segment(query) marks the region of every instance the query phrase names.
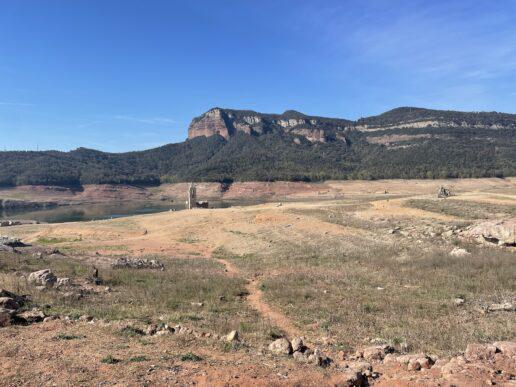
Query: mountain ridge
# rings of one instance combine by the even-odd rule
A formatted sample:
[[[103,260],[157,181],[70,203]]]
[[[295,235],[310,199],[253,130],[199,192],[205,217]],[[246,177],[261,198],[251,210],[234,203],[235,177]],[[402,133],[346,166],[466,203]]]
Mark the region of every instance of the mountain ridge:
[[[188,135],[189,139],[201,136],[210,136],[218,134],[227,139],[237,132],[255,135],[260,135],[280,130],[304,137],[312,142],[323,142],[337,138],[343,140],[347,131],[352,130],[365,131],[402,128],[447,127],[470,127],[488,129],[497,129],[516,128],[516,115],[507,113],[489,112],[464,112],[448,110],[436,110],[414,107],[401,107],[390,110],[379,115],[353,120],[308,115],[294,110],[288,110],[281,114],[261,113],[251,110],[240,110],[215,107],[193,119],[189,127]]]
[[[0,184],[9,186],[31,184],[39,185],[122,184],[158,184],[166,182],[205,181],[271,181],[275,180],[308,181],[351,179],[489,177],[516,176],[516,115],[493,112],[474,113],[402,107],[374,116],[353,121],[344,119],[313,116],[290,110],[280,114],[266,114],[253,111],[215,108],[192,120],[189,130],[189,138],[183,142],[165,145],[153,149],[120,153],[109,153],[83,148],[67,152],[50,151],[0,152]]]

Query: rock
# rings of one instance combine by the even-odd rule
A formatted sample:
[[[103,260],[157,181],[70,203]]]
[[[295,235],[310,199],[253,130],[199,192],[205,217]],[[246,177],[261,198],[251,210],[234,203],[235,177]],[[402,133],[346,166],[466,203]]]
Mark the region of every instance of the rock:
[[[434,363],[434,361],[429,357],[422,357],[415,360],[420,364],[420,368],[423,369],[430,369]]]
[[[462,298],[455,298],[453,301],[456,306],[460,306],[464,304],[465,302],[466,301]]]
[[[423,357],[411,357],[408,363],[407,368],[409,371],[418,371],[422,369],[429,369],[433,366],[433,362],[430,358],[426,356],[421,356]]]
[[[13,298],[7,297],[0,297],[0,308],[2,308],[12,310],[18,310],[20,306],[19,305]]]
[[[18,323],[25,324],[30,324],[40,322],[42,322],[46,316],[41,310],[35,309],[31,309],[33,310],[25,311],[20,313],[16,313],[15,318]]]
[[[70,286],[71,284],[71,279],[66,277],[62,277],[64,278],[57,278],[56,284],[55,286],[59,287]]]
[[[442,235],[444,238],[449,238],[453,236],[454,234],[453,230],[450,230],[443,232]]]
[[[419,362],[415,358],[411,358],[407,366],[407,370],[412,371],[419,371],[421,368],[421,366]]]
[[[509,357],[516,358],[516,342],[504,341],[502,342],[495,342],[493,345],[497,347],[500,352],[504,355]]]
[[[393,348],[387,345],[383,345],[379,346],[376,346],[364,348],[363,350],[357,352],[357,356],[359,357],[363,357],[365,359],[369,361],[373,361],[374,360],[379,361],[383,360],[383,359],[387,353],[389,353],[393,352]]]
[[[414,358],[414,355],[404,355],[396,357],[396,361],[401,364],[404,365],[408,365],[410,361],[410,360]]]
[[[149,324],[145,330],[145,335],[149,335],[150,336],[156,334],[158,328],[156,324]]]
[[[384,365],[385,364],[390,364],[395,363],[399,360],[397,360],[397,356],[393,354],[386,354],[383,360]]]
[[[464,236],[474,239],[482,243],[493,244],[504,246],[512,246],[516,245],[516,218],[509,218],[511,219],[486,221],[475,225],[464,232]]]
[[[233,329],[226,337],[226,341],[228,342],[232,342],[239,341],[239,336],[238,331],[234,330]]]
[[[372,372],[372,366],[369,362],[361,361],[357,361],[355,362],[351,362],[347,364],[348,368],[361,373],[369,377]]]
[[[465,359],[471,362],[477,360],[488,360],[492,358],[498,350],[497,346],[490,344],[469,344],[467,347],[464,355]]]
[[[342,376],[339,376],[339,380],[337,384],[338,386],[353,387],[361,387],[367,385],[367,378],[361,372],[353,370],[353,369],[343,369]]]
[[[303,352],[297,351],[293,353],[293,358],[297,361],[303,363],[309,363],[310,361],[309,359],[310,353],[306,352]]]
[[[17,238],[13,238],[6,236],[0,236],[0,245],[2,245],[7,246],[12,248],[19,247],[23,247],[28,246],[22,242],[21,241],[21,240]]]
[[[152,260],[137,258],[127,258],[123,257],[117,259],[111,266],[116,269],[123,268],[146,269],[155,269],[164,270],[164,265],[160,261],[156,260]]]
[[[290,342],[285,338],[281,338],[276,340],[269,345],[269,351],[270,351],[275,354],[280,355],[290,355],[292,352],[292,347]]]
[[[453,358],[446,364],[442,366],[441,371],[443,377],[447,378],[452,375],[455,374],[459,373],[463,368],[466,363],[466,361],[462,356],[458,356],[458,357]]]
[[[56,283],[57,279],[57,277],[49,270],[51,269],[45,269],[43,270],[37,271],[30,274],[28,278],[28,281],[33,284],[47,287],[51,287]]]
[[[291,343],[293,352],[301,351],[303,349],[304,345],[303,341],[301,337],[295,337],[292,341]]]
[[[514,311],[516,310],[515,306],[511,303],[509,302],[505,302],[507,303],[496,304],[492,304],[486,309],[490,312],[505,311]]]
[[[313,354],[309,355],[308,358],[309,363],[311,363],[317,366],[323,367],[327,367],[331,363],[331,359],[330,358],[325,356],[320,350],[316,349],[313,353]]]
[[[332,129],[337,130],[341,129],[340,124],[332,124],[327,122],[323,126],[318,118],[314,117],[308,117],[301,113],[293,111],[287,111],[280,115],[271,115],[253,112],[239,112],[218,108],[213,108],[200,116],[193,119],[188,130],[188,138],[190,139],[201,136],[208,136],[219,135],[225,138],[226,140],[240,132],[248,134],[260,135],[272,131],[281,130],[295,135],[304,137],[311,142],[326,142],[326,132],[329,124]],[[346,143],[346,138],[340,134],[335,138]]]
[[[0,289],[0,298],[4,297],[13,299],[19,306],[20,307],[24,305],[29,301],[29,297],[24,295],[22,296],[17,295],[4,289]]]
[[[4,308],[0,307],[0,327],[4,327],[10,325],[11,323],[11,317],[12,311]]]
[[[455,247],[449,254],[452,256],[457,257],[463,257],[471,255],[468,251],[462,248]]]

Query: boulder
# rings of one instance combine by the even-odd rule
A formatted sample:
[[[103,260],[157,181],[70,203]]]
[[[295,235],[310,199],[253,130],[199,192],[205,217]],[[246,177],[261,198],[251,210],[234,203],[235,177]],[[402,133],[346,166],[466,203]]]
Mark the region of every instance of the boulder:
[[[19,309],[20,306],[19,305],[13,298],[7,297],[0,297],[0,308],[8,309],[11,310],[15,310]]]
[[[493,358],[498,349],[495,345],[489,344],[469,344],[466,349],[464,356],[466,360],[470,361],[483,360],[488,360]]]
[[[332,361],[330,358],[325,356],[320,350],[316,349],[315,349],[313,353],[314,354],[309,355],[308,359],[309,363],[311,363],[317,366],[324,367],[325,367],[329,366]]]
[[[339,381],[337,385],[347,387],[361,387],[367,385],[367,378],[359,371],[347,368],[343,370],[342,375],[343,376],[339,376]]]
[[[504,303],[498,304],[493,304],[489,305],[487,309],[489,312],[508,311],[508,312],[515,311],[516,309],[516,308],[512,303],[508,302]]]
[[[366,360],[371,361],[375,361],[373,360],[379,361],[383,360],[386,354],[393,352],[393,348],[387,345],[383,345],[379,346],[374,346],[365,348],[357,352],[357,357],[362,357]]]
[[[70,286],[71,284],[71,279],[66,277],[62,277],[64,278],[57,278],[56,284],[55,286],[59,287]]]
[[[303,341],[301,337],[295,337],[292,341],[291,343],[293,352],[302,351],[304,345]]]
[[[20,313],[16,313],[15,318],[18,323],[25,324],[30,324],[38,322],[42,322],[45,318],[46,317],[45,313],[38,309],[34,309],[26,311]]]
[[[0,236],[0,245],[2,245],[7,246],[12,248],[19,247],[23,247],[28,246],[22,242],[21,241],[21,240],[17,238],[13,238],[6,236]]]
[[[0,288],[0,298],[10,298],[14,300],[20,307],[24,305],[29,301],[29,297],[25,295],[20,296],[6,290]]]
[[[509,218],[511,219],[499,220],[492,220],[480,223],[472,227],[464,232],[464,235],[483,243],[491,243],[504,246],[512,246],[516,245],[516,218]]]
[[[292,347],[290,342],[285,338],[280,338],[269,344],[269,351],[275,354],[280,355],[290,355],[292,352]]]
[[[48,287],[52,287],[56,282],[57,281],[57,277],[52,273],[50,269],[45,269],[38,271],[34,272],[29,275],[28,280],[31,283],[36,285]]]
[[[442,366],[441,371],[442,374],[444,378],[448,378],[452,375],[461,372],[461,370],[463,370],[465,363],[466,365],[466,360],[461,356],[456,356],[458,357],[451,358],[449,362]]]
[[[356,362],[351,362],[347,364],[347,367],[353,370],[361,373],[367,376],[370,376],[372,372],[372,366],[369,362],[361,361],[354,361]]]
[[[500,342],[495,342],[493,345],[497,347],[500,352],[504,355],[512,358],[516,358],[516,342],[504,341]]]
[[[308,363],[310,362],[309,357],[312,354],[308,352],[306,352],[297,351],[293,353],[293,358],[297,361],[301,363]]]

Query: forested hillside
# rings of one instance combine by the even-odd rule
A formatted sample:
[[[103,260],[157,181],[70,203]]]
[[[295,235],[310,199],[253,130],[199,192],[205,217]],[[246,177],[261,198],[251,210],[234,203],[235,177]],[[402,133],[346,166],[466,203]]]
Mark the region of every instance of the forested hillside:
[[[314,140],[295,125],[292,130],[269,130],[259,134],[236,131],[226,138],[220,135],[200,136],[182,142],[144,151],[114,154],[81,148],[70,152],[45,151],[41,152],[0,152],[0,185],[40,184],[45,185],[72,185],[98,183],[158,184],[163,182],[202,181],[297,180],[408,178],[482,177],[516,176],[516,130],[511,127],[514,116],[494,113],[507,128],[495,129],[456,126],[448,127],[403,128],[403,122],[396,128],[362,131],[340,125],[352,121],[334,120],[339,125],[337,133],[331,126],[330,136],[323,137],[324,141]],[[402,113],[390,111],[385,118],[368,121],[376,123],[385,122],[390,125]],[[494,117],[482,116],[482,121],[492,126]],[[318,118],[326,126],[330,121]],[[420,119],[411,113],[410,120]],[[423,108],[423,115],[431,114]],[[453,113],[445,112],[446,119]]]

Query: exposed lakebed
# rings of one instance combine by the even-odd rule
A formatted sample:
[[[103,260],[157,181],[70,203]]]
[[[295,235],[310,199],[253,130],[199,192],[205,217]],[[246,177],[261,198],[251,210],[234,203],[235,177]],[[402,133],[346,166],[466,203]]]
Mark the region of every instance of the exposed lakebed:
[[[169,211],[177,211],[186,209],[184,203],[172,203],[124,202],[126,201],[104,204],[75,204],[43,209],[17,209],[0,211],[0,220],[11,220],[15,221],[26,220],[35,221],[43,223],[55,223],[85,221],[98,220],[116,218]],[[225,208],[237,205],[249,205],[262,203],[265,201],[209,201],[209,208]]]

